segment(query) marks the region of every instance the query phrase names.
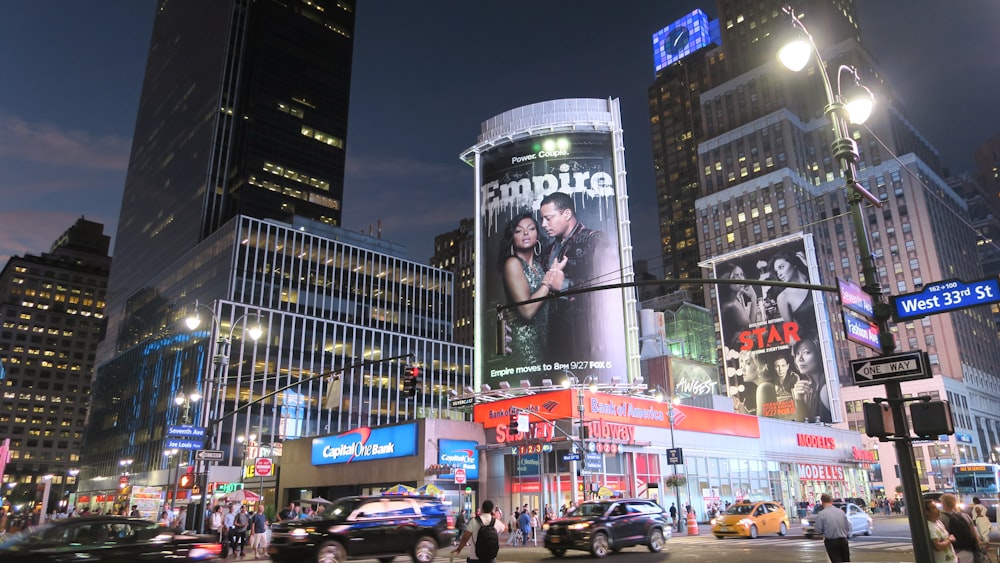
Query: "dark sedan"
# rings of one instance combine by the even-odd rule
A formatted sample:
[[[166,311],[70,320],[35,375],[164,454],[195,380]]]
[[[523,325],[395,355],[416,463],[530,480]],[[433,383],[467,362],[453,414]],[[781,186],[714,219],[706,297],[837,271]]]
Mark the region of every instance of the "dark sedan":
[[[671,535],[671,526],[663,508],[653,501],[645,499],[587,500],[567,513],[565,517],[553,520],[543,526],[545,547],[556,557],[562,557],[568,549],[589,550],[595,558],[603,558],[610,552],[617,552],[623,548],[643,544],[652,552],[660,552]]]
[[[33,563],[79,561],[100,561],[104,563],[132,563],[138,561],[157,561],[188,562],[217,560],[221,554],[221,546],[211,541],[212,537],[176,534],[154,522],[141,519],[112,516],[94,516],[57,520],[4,538],[0,545],[0,560],[6,563],[29,562]]]

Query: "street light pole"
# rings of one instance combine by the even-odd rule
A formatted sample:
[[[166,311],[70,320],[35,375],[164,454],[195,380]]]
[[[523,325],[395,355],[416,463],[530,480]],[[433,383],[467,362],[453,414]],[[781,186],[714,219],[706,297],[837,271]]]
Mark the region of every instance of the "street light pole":
[[[206,439],[211,440],[212,449],[218,449],[221,439],[214,431],[215,424],[220,421],[224,402],[222,378],[225,374],[225,367],[228,363],[232,339],[237,326],[253,313],[259,321],[259,312],[248,312],[234,320],[227,335],[223,334],[221,323],[214,307],[210,307],[195,301],[193,314],[184,321],[191,331],[198,329],[202,321],[198,315],[198,308],[206,309],[209,313],[212,323],[211,332],[214,336],[211,351],[211,362],[208,376],[204,382],[206,406],[202,411],[202,425],[206,430]],[[207,507],[209,468],[211,464],[207,461],[202,461],[201,474],[199,481],[201,500],[195,519],[195,529],[204,531]],[[258,324],[243,330],[255,343],[264,333]],[[213,395],[213,386],[217,387],[217,394]],[[214,304],[217,308],[218,301]]]
[[[676,449],[674,432],[675,420],[675,412],[674,405],[679,404],[679,397],[671,396],[664,392],[662,388],[657,386],[656,398],[658,402],[668,398],[667,408],[668,406],[668,418],[670,426],[670,437],[671,449]],[[677,517],[674,524],[678,531],[680,531],[681,513],[681,497],[679,489],[679,484],[675,483],[674,487],[676,499]],[[677,464],[671,464],[674,477],[677,477]]]
[[[786,6],[783,11],[790,16],[794,27],[804,34],[806,41],[797,41],[785,46],[779,53],[780,61],[793,70],[801,70],[807,63],[810,55],[815,56],[828,102],[824,110],[831,122],[835,138],[831,146],[833,156],[840,164],[847,191],[847,201],[850,207],[864,279],[863,291],[872,297],[875,319],[879,332],[879,341],[883,356],[895,352],[895,342],[887,322],[891,315],[891,308],[883,299],[881,285],[870,246],[869,236],[862,212],[862,200],[866,199],[876,207],[883,206],[879,198],[867,191],[856,179],[856,167],[860,159],[857,145],[848,133],[847,118],[856,123],[864,122],[870,112],[871,92],[864,88],[868,95],[867,113],[861,118],[850,115],[855,108],[854,101],[845,104],[842,94],[840,79],[844,71],[849,71],[860,88],[859,78],[855,69],[841,64],[837,71],[838,90],[835,94],[823,60],[811,35],[790,7]],[[906,502],[910,531],[914,544],[915,563],[929,563],[933,560],[927,523],[922,509],[919,479],[916,472],[916,464],[908,429],[904,403],[899,381],[886,381],[885,386],[887,399],[892,409],[892,417],[897,436],[893,439]]]

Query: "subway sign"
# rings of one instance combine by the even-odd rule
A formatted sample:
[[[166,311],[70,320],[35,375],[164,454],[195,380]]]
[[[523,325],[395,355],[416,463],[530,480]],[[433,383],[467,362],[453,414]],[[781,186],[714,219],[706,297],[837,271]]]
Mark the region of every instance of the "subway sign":
[[[411,423],[398,426],[377,428],[363,427],[339,435],[316,438],[312,439],[312,464],[316,466],[401,457],[416,455],[417,433],[417,424]]]

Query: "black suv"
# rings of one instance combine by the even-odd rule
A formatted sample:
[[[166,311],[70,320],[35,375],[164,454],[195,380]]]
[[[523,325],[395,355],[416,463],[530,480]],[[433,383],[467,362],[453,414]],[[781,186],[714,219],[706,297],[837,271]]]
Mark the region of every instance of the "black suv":
[[[272,525],[272,540],[267,552],[273,561],[295,563],[310,561],[321,563],[341,563],[350,559],[377,559],[383,563],[391,562],[398,555],[410,555],[415,563],[431,563],[439,549],[450,545],[455,537],[454,520],[441,500],[428,496],[354,496],[337,499],[317,518],[280,522]]]
[[[605,557],[609,551],[617,552],[623,548],[638,545],[645,545],[652,552],[660,552],[671,535],[669,518],[662,507],[652,500],[642,499],[587,500],[567,513],[565,517],[553,520],[543,526],[545,547],[555,556],[562,557],[568,549],[577,549],[591,552],[593,556],[600,558]]]

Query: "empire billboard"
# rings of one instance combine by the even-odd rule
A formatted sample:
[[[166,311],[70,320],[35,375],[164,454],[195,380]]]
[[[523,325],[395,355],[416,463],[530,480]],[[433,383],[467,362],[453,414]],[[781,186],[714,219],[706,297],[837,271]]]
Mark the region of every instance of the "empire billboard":
[[[726,387],[738,412],[789,420],[834,422],[830,405],[838,395],[835,364],[829,347],[831,338],[821,293],[803,288],[736,284],[717,284],[717,306],[720,322]],[[810,284],[815,267],[815,253],[810,235],[789,237],[755,246],[714,261],[715,278],[732,280],[751,279]]]
[[[530,135],[482,150],[479,160],[481,217],[477,260],[480,270],[479,300],[483,342],[496,342],[501,351],[485,345],[481,382],[495,387],[505,381],[516,387],[524,380],[539,386],[545,378],[562,378],[567,369],[579,378],[593,377],[602,382],[610,382],[612,375],[623,379],[627,373],[625,291],[613,289],[576,293],[585,288],[623,282],[619,234],[620,217],[619,202],[623,188],[616,181],[621,172],[615,169],[615,140],[612,131],[551,131],[546,134]],[[497,305],[511,305],[502,311],[502,323],[488,321],[497,318]],[[512,305],[538,297],[550,297],[537,303]]]

